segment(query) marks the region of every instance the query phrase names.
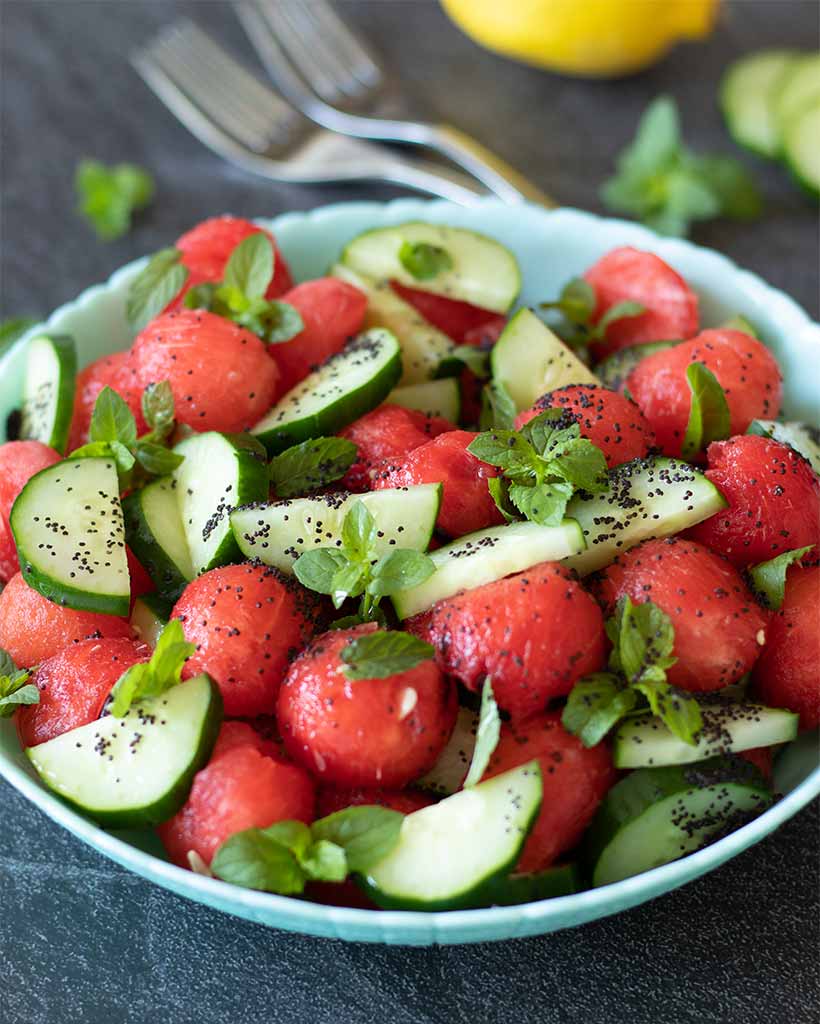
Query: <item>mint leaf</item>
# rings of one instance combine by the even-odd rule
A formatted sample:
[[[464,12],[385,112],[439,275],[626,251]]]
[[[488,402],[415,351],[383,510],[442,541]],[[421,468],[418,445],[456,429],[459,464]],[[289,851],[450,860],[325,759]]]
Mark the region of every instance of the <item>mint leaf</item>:
[[[230,288],[235,289],[247,299],[263,298],[273,277],[274,269],[274,250],[270,240],[262,231],[248,236],[234,248],[224,270],[223,283]]]
[[[585,278],[573,278],[564,287],[557,300],[539,303],[540,308],[559,311],[570,323],[580,327],[585,327],[589,326],[596,307],[596,296],[593,288]]]
[[[333,594],[333,580],[337,571],[348,564],[347,556],[341,551],[335,548],[316,548],[303,553],[294,564],[294,572],[301,585],[320,594]]]
[[[146,171],[134,164],[124,163],[109,168],[95,160],[82,160],[75,171],[75,189],[80,200],[79,210],[103,240],[113,240],[127,233],[130,227],[133,212],[149,205],[154,193],[154,180]]]
[[[303,892],[306,879],[305,873],[293,852],[269,833],[276,825],[268,829],[250,828],[232,835],[217,849],[211,864],[213,874],[225,881],[247,888],[287,895],[296,895]]]
[[[744,167],[734,158],[723,156],[701,156],[696,159],[695,169],[702,179],[707,182],[713,194],[717,198],[721,212],[727,217],[738,220],[755,220],[762,214],[763,208],[762,198],[757,186]]]
[[[617,321],[638,316],[647,311],[645,306],[635,301],[625,300],[614,304],[605,311],[596,325],[590,331],[588,341],[592,342],[605,340],[606,331],[609,326]]]
[[[202,309],[211,311],[215,298],[218,287],[217,283],[209,282],[205,282],[194,286],[187,291],[183,300],[183,307],[190,309]]]
[[[316,842],[326,841],[344,849],[348,868],[351,872],[364,872],[385,858],[397,844],[404,817],[399,812],[375,805],[358,805],[341,810],[314,822],[310,830]]]
[[[367,589],[374,596],[390,596],[402,590],[417,586],[426,581],[435,572],[435,564],[429,556],[421,552],[408,549],[396,549],[381,558],[371,569],[371,579]]]
[[[665,670],[673,665],[677,660],[672,654],[674,643],[674,629],[668,616],[650,600],[634,605],[629,597],[624,597],[618,603],[616,615],[607,621],[606,630],[613,647],[610,657],[610,669],[622,673],[630,685],[653,679],[665,680]]]
[[[781,608],[784,598],[787,571],[793,564],[798,563],[813,549],[814,545],[798,548],[784,552],[772,559],[748,568],[747,572],[752,589],[758,598],[770,609],[777,610]]]
[[[0,718],[10,717],[20,706],[38,704],[40,699],[40,694],[36,685],[27,683],[31,673],[26,669],[18,669],[7,651],[0,649]]]
[[[633,689],[625,687],[622,681],[613,673],[602,672],[592,674],[579,680],[572,689],[562,715],[562,724],[567,731],[579,738],[585,747],[596,746],[621,718],[633,710],[637,702],[637,695]]]
[[[300,864],[307,877],[312,880],[319,881],[340,883],[346,879],[349,871],[349,867],[344,849],[336,844],[326,840],[320,840],[312,844],[300,860]]]
[[[272,300],[266,304],[264,309],[257,316],[257,324],[259,329],[254,331],[268,344],[278,344],[292,340],[304,330],[304,321],[299,311],[291,304],[278,300]]]
[[[11,676],[17,671],[17,667],[10,655],[5,649],[0,648],[0,677],[5,676]]]
[[[509,498],[512,503],[526,519],[544,526],[558,526],[563,520],[567,505],[573,493],[572,485],[566,482],[556,481],[557,482],[533,485],[511,484],[509,488]]]
[[[688,745],[696,745],[703,725],[700,706],[694,697],[664,681],[642,681],[634,684],[634,688],[642,693],[647,699],[653,714],[660,718],[671,732]]]
[[[532,447],[521,433],[513,430],[492,430],[480,434],[471,442],[467,449],[474,456],[484,462],[505,469],[522,467],[529,470],[534,466],[536,454]]]
[[[153,476],[163,476],[171,473],[183,463],[185,457],[167,448],[146,439],[139,439],[135,447],[135,459],[147,473]]]
[[[348,597],[354,597],[363,593],[366,588],[368,575],[366,566],[360,561],[347,561],[336,570],[331,580],[331,588],[330,592],[334,606],[338,610]]]
[[[682,454],[685,459],[690,459],[705,448],[713,441],[727,439],[730,434],[730,412],[724,391],[714,374],[702,363],[696,362],[689,365],[686,372],[687,381],[691,392],[691,401],[690,412],[682,447]]]
[[[358,637],[345,646],[341,652],[341,659],[344,663],[343,672],[347,678],[353,680],[386,678],[407,671],[432,658],[434,654],[433,646],[407,633],[392,631],[378,631]]]
[[[633,143],[621,154],[619,159],[631,174],[651,174],[659,167],[665,165],[676,158],[679,152],[681,143],[680,121],[677,106],[673,99],[665,95],[656,99],[645,111],[639,123]]]
[[[401,245],[398,256],[401,265],[415,278],[419,280],[429,280],[448,270],[452,269],[453,261],[448,251],[443,248],[423,242],[412,243],[406,240]]]
[[[172,433],[175,421],[175,403],[173,393],[167,379],[159,382],[149,384],[143,391],[141,402],[143,416],[152,433],[155,440],[164,440]]]
[[[350,441],[336,436],[310,440],[294,446],[274,457],[270,465],[271,482],[278,497],[285,498],[306,494],[322,487],[344,476],[357,457],[357,446]]]
[[[369,556],[370,550],[376,538],[376,522],[363,501],[356,501],[346,515],[342,527],[342,541],[345,552],[349,557],[365,561]]]
[[[517,411],[514,401],[503,383],[497,379],[486,384],[482,391],[481,400],[480,426],[482,430],[493,429],[513,429]]]
[[[501,725],[501,720],[493,692],[491,677],[487,676],[483,685],[478,725],[476,731],[476,741],[469,770],[462,788],[468,788],[477,784],[481,781],[491,757],[498,743]]]
[[[136,462],[136,458],[129,448],[119,441],[114,440],[107,443],[111,456],[116,460],[118,472],[121,478],[129,473],[133,468]]]
[[[506,480],[502,477],[489,477],[487,481],[488,490],[497,507],[506,521],[510,522],[517,519],[517,510],[512,504],[509,498],[509,486]]]
[[[451,353],[452,358],[457,359],[479,379],[486,379],[490,377],[490,359],[489,352],[473,345],[466,344],[455,347]]]
[[[129,448],[135,445],[137,438],[137,431],[135,418],[126,402],[111,387],[105,386],[100,392],[96,400],[89,427],[89,438],[91,442],[117,442]]]
[[[187,269],[181,262],[181,252],[175,248],[167,248],[154,254],[146,266],[129,286],[126,307],[126,316],[133,331],[139,331],[162,312],[166,307],[179,293],[188,279],[189,273]]]
[[[123,717],[134,702],[158,696],[179,683],[185,662],[195,651],[195,645],[185,641],[182,624],[178,619],[172,619],[163,629],[157,641],[156,647],[149,661],[131,666],[120,678],[111,691],[112,702],[109,708],[110,714],[116,717]]]

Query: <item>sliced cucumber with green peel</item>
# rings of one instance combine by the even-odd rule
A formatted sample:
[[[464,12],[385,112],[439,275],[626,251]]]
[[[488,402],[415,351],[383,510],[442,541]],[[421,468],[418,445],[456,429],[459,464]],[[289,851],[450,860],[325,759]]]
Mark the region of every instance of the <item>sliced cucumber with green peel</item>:
[[[509,321],[492,350],[490,360],[493,379],[504,386],[512,398],[518,411],[529,409],[542,394],[570,384],[601,384],[600,380],[554,333],[532,310],[525,308],[518,311]]]
[[[601,494],[576,493],[567,507],[566,516],[577,520],[582,529],[587,546],[585,550],[566,559],[564,563],[583,576],[608,564],[620,553],[648,539],[666,537],[680,532],[720,511],[727,503],[718,489],[700,472],[687,463],[671,458],[650,456],[617,466],[608,473],[609,490]]]
[[[194,575],[240,559],[240,553],[231,531],[230,512],[238,506],[265,500],[269,492],[269,476],[266,453],[261,444],[248,434],[228,434],[209,432],[194,435],[178,444],[173,450],[185,458],[174,472],[173,478],[181,521]],[[174,526],[170,526],[163,539],[169,538]],[[181,557],[175,545],[175,557]]]
[[[814,197],[820,197],[820,145],[817,140],[820,136],[820,95],[809,106],[796,113],[783,129],[783,148],[785,161],[798,182]]]
[[[175,599],[196,574],[194,570],[178,499],[178,488],[174,477],[161,478],[123,499],[123,507],[127,543],[146,570],[160,593],[168,598]]]
[[[586,546],[582,530],[576,521],[569,519],[555,527],[543,526],[533,522],[516,522],[503,526],[485,529],[465,536],[430,553],[430,557],[435,565],[435,571],[423,584],[396,593],[392,599],[397,615],[404,619],[431,608],[436,602],[462,591],[492,582],[545,561],[557,561],[582,552]]]
[[[596,373],[601,383],[606,387],[614,391],[622,391],[629,375],[644,358],[657,352],[668,349],[679,343],[677,340],[670,340],[645,343],[618,350],[596,365]]]
[[[780,145],[780,124],[776,109],[779,87],[799,56],[797,51],[776,49],[754,52],[734,62],[724,76],[720,88],[720,104],[729,130],[736,142],[761,155],[771,157],[777,155]]]
[[[460,792],[405,817],[397,844],[389,854],[358,880],[364,890],[380,907],[432,911],[482,906],[492,902],[495,883],[509,872],[516,862],[541,806],[542,786],[539,762],[533,761]]]
[[[800,113],[820,100],[820,53],[801,54],[789,63],[781,77],[777,80],[773,101],[774,113],[780,129],[781,146],[786,149],[786,138],[788,127]],[[816,133],[813,137],[814,147],[816,152],[818,137]]]
[[[459,707],[455,727],[447,744],[432,769],[415,784],[420,788],[440,796],[449,796],[461,789],[470,767],[475,746],[479,717],[478,711],[464,707]]]
[[[575,864],[566,864],[547,869],[541,872],[528,874],[513,874],[498,881],[493,887],[491,897],[491,904],[499,906],[519,905],[576,893],[583,889],[578,868]]]
[[[492,238],[467,229],[419,222],[410,222],[396,226],[371,230],[357,236],[344,248],[340,261],[355,272],[376,280],[395,280],[406,286],[420,289],[452,299],[463,301],[497,313],[505,313],[512,306],[521,288],[521,276],[517,261],[511,251]],[[406,243],[412,246],[422,245],[445,251],[449,258],[448,265],[433,276],[420,279],[408,270],[399,255]]]
[[[109,715],[26,750],[26,754],[44,783],[65,801],[107,828],[149,828],[170,819],[186,801],[195,773],[206,764],[217,737],[222,718],[222,702],[219,689],[209,676],[203,674],[171,688],[160,696],[134,704],[121,719]]]
[[[784,422],[765,420],[753,420],[746,433],[768,437],[788,445],[809,461],[814,471],[820,475],[820,429],[811,425],[797,422]]]
[[[169,621],[173,607],[172,603],[158,594],[153,593],[142,595],[135,600],[130,619],[130,624],[137,639],[154,648],[160,634]]]
[[[386,402],[392,404],[419,411],[429,416],[444,418],[455,424],[459,422],[461,411],[461,397],[458,379],[450,378],[428,381],[413,385],[402,386],[393,390],[387,397]]]
[[[590,869],[593,885],[597,887],[620,881],[676,860],[704,846],[762,813],[772,803],[773,795],[761,773],[748,761],[732,756],[716,758],[691,765],[639,769],[617,783],[604,798],[582,842],[582,857]]]
[[[355,273],[343,265],[336,265],[331,273],[363,291],[369,297],[365,323],[367,329],[382,328],[391,332],[397,339],[401,348],[402,375],[399,383],[409,385],[428,381],[438,376],[455,375],[460,369],[460,364],[453,360],[452,354],[456,346],[450,338],[429,322],[411,305],[394,292],[387,280],[372,280]]]
[[[402,369],[401,351],[397,339],[391,332],[381,328],[374,328],[359,335],[283,396],[273,408],[251,431],[264,445],[270,454],[276,454],[298,443],[315,437],[330,436],[381,403],[400,380]]]
[[[128,616],[130,604],[130,580],[126,556],[124,527],[116,465],[111,458],[79,458],[64,460],[41,471],[28,481],[11,508],[10,523],[17,549],[22,573],[27,583],[49,600],[70,608],[121,616]]]
[[[786,710],[730,700],[705,703],[701,709],[703,727],[696,736],[696,744],[687,744],[672,733],[660,719],[650,714],[628,717],[615,732],[613,745],[613,756],[616,767],[625,769],[643,767],[687,764],[719,755],[790,742],[797,736],[799,716]]]
[[[42,334],[32,339],[27,346],[21,415],[20,439],[39,441],[62,454],[66,451],[73,413],[77,363],[76,346],[71,336]]]
[[[314,497],[280,501],[237,509],[231,515],[231,524],[236,542],[243,556],[250,559],[256,558],[289,574],[293,572],[293,562],[303,553],[316,547],[335,547],[341,542],[342,526],[346,515],[356,502],[361,501],[375,518],[378,532],[374,547],[375,555],[382,555],[397,547],[426,551],[433,533],[440,505],[442,488],[440,484],[425,484],[404,488],[378,490],[362,494],[331,493]]]

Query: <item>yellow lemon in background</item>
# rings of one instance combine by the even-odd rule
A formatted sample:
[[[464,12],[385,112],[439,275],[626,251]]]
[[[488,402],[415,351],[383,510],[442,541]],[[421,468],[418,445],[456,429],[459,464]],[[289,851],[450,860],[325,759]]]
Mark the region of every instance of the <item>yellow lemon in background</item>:
[[[475,41],[492,50],[554,71],[583,76],[618,76],[638,71],[659,59],[679,40],[704,38],[712,29],[719,0],[442,0],[443,6],[453,20]]]

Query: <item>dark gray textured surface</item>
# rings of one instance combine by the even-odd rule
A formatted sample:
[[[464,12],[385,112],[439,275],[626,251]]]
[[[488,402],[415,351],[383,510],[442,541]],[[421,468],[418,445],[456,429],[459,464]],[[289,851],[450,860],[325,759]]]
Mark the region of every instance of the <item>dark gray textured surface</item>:
[[[66,835],[0,782],[0,943],[5,954],[0,1016],[4,1024],[140,1024],[154,1021],[337,1024],[502,1021],[673,1024],[812,1022],[820,1014],[818,810],[810,808],[769,839],[705,879],[627,914],[561,934],[500,945],[434,950],[404,950],[348,945],[277,933],[192,905],[120,870]],[[183,228],[216,211],[259,216],[365,194],[361,190],[281,188],[255,180],[216,161],[163,112],[124,62],[127,49],[184,9],[240,48],[243,41],[230,11],[222,3],[0,2],[2,41],[2,187],[0,309],[3,315],[48,311],[137,254],[168,244]],[[671,91],[681,102],[687,136],[696,147],[732,150],[713,102],[720,69],[734,54],[765,45],[817,46],[817,6],[812,2],[744,2],[731,5],[717,34],[706,44],[679,48],[660,68],[618,84],[573,82],[507,63],[477,49],[448,25],[434,3],[346,3],[345,9],[379,45],[424,105],[481,137],[564,203],[597,209],[596,191],[645,104],[659,91]],[[714,224],[697,230],[696,240],[715,246],[785,289],[816,316],[818,309],[817,217],[779,170],[749,158],[767,192],[768,214],[759,225]],[[101,246],[73,216],[72,173],[78,157],[142,162],[158,175],[158,199],[130,237]]]

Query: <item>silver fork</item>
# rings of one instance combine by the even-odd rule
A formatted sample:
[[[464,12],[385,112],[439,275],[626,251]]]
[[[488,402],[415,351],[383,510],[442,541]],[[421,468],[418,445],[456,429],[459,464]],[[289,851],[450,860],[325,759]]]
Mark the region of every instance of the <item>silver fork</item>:
[[[165,106],[207,147],[236,165],[272,180],[295,183],[386,182],[445,198],[466,206],[487,193],[475,181],[449,168],[392,154],[382,147],[316,128],[188,19],[182,19],[163,30],[153,41],[131,55],[132,64]]]
[[[330,130],[363,139],[414,144],[436,150],[469,172],[503,200],[514,204],[527,200],[550,206],[556,204],[521,174],[467,134],[450,125],[425,123],[407,119],[402,95],[372,55],[325,0],[247,0],[236,7],[237,13],[261,60],[285,97],[314,122]]]

